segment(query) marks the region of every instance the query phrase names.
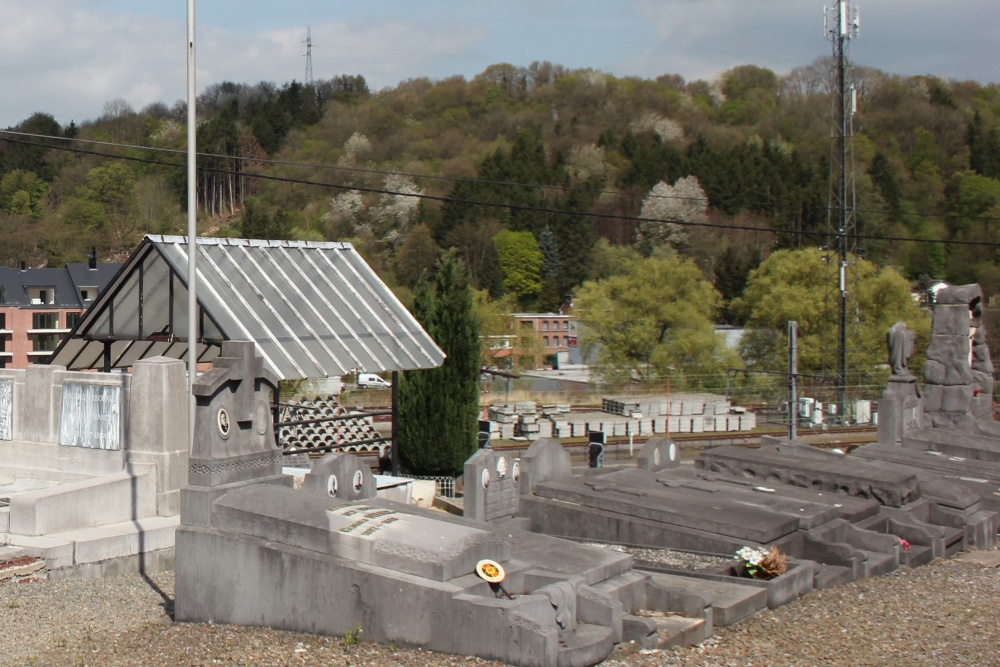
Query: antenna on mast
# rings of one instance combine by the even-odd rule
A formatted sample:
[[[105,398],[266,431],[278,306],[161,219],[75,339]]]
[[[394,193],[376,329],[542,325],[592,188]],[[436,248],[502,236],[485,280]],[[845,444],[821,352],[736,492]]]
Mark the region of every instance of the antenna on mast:
[[[842,0],[833,7],[824,7],[824,30],[826,38],[833,43],[833,56],[835,63],[836,85],[834,93],[834,123],[831,172],[830,205],[828,211],[830,228],[835,230],[836,243],[838,251],[838,291],[837,399],[839,415],[844,416],[847,405],[847,272],[848,256],[856,250],[855,187],[853,168],[853,116],[856,110],[856,88],[847,82],[848,62],[847,54],[849,41],[860,35],[860,18],[857,6],[852,8],[847,0]]]
[[[314,82],[313,77],[312,54],[311,26],[307,26],[307,36],[304,42],[306,45],[306,70],[304,83],[308,86],[312,86]]]

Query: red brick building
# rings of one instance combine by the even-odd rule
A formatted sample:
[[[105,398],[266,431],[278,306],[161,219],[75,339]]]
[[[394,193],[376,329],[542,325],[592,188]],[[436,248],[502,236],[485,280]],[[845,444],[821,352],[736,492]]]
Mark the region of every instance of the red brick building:
[[[79,320],[81,314],[115,275],[122,265],[117,263],[99,264],[93,258],[87,263],[70,263],[64,268],[43,268],[39,269],[0,267],[0,367],[21,369],[33,363],[45,361]]]

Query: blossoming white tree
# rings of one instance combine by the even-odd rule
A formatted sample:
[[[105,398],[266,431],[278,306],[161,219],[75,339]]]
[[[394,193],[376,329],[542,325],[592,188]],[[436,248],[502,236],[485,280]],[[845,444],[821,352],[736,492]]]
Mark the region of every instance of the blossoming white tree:
[[[645,198],[640,213],[641,220],[637,236],[637,245],[669,245],[677,248],[686,241],[687,235],[683,223],[707,222],[708,199],[696,176],[689,176],[678,179],[672,186],[664,181],[657,183]]]

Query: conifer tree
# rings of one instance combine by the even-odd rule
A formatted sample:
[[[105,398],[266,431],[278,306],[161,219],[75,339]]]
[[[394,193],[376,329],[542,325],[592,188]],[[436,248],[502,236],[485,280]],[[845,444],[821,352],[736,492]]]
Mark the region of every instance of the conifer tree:
[[[453,250],[442,256],[437,265],[433,286],[423,279],[415,287],[414,316],[447,355],[444,362],[439,368],[408,371],[401,375],[398,402],[400,461],[407,472],[420,475],[454,475],[461,470],[467,458],[473,454],[477,446],[479,403],[480,344],[478,326],[474,316],[472,294],[466,269]]]

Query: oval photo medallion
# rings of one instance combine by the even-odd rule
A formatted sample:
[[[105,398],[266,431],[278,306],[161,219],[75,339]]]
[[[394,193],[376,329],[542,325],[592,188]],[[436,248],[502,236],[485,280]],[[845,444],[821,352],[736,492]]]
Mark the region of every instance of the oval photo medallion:
[[[220,408],[217,414],[217,424],[220,435],[225,439],[229,437],[231,428],[229,415],[225,408]]]

